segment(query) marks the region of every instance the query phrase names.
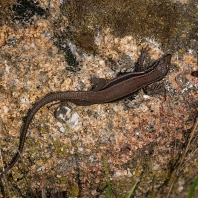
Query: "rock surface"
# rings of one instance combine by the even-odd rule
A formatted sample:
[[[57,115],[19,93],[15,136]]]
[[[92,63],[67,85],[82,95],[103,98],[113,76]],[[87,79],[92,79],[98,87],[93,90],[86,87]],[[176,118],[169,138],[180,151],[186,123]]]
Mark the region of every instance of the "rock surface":
[[[21,126],[28,110],[34,103],[50,92],[73,90],[91,90],[90,78],[95,77],[110,79],[114,78],[121,72],[128,72],[132,71],[142,48],[147,46],[149,50],[145,65],[149,65],[165,53],[172,53],[171,70],[163,80],[149,87],[149,95],[145,95],[142,90],[131,98],[116,103],[87,106],[77,106],[71,103],[55,105],[48,104],[37,113],[28,130],[28,136],[24,149],[23,157],[5,177],[1,187],[1,198],[10,193],[10,197],[34,196],[43,193],[47,196],[60,192],[69,197],[107,197],[107,192],[104,167],[104,155],[106,159],[114,197],[126,197],[135,182],[139,181],[134,193],[134,197],[150,197],[153,192],[159,197],[165,197],[171,184],[171,174],[176,168],[186,145],[198,111],[198,78],[192,76],[191,72],[198,69],[197,48],[198,39],[196,25],[193,17],[195,12],[193,6],[194,1],[163,1],[153,7],[160,17],[155,20],[165,28],[163,33],[154,23],[154,30],[152,24],[152,18],[142,20],[142,30],[147,29],[148,36],[131,32],[138,23],[136,18],[126,19],[127,13],[131,17],[129,10],[125,9],[121,1],[115,6],[112,1],[99,1],[99,5],[104,7],[96,8],[96,1],[81,1],[82,5],[76,1],[52,1],[40,0],[36,2],[28,0],[2,1],[0,15],[2,21],[0,25],[0,130],[1,167],[8,163],[17,150]],[[189,191],[190,186],[198,172],[197,132],[182,165],[181,172],[171,192],[171,197],[186,197]],[[165,12],[170,13],[169,17],[179,14],[178,21],[174,21],[175,26],[165,19]],[[140,3],[139,8],[151,15],[150,5]],[[120,18],[125,24],[117,28],[118,20],[113,20],[110,15],[119,17],[119,5],[120,9]],[[180,24],[185,17],[186,21],[185,28]],[[184,10],[180,6],[186,7],[186,14]],[[166,9],[161,12],[160,8]],[[184,41],[188,40],[186,46]],[[129,4],[130,9],[134,8]]]

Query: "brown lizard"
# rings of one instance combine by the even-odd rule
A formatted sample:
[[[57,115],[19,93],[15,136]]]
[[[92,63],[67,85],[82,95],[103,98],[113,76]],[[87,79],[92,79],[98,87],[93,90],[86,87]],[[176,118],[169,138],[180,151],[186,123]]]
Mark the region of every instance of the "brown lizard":
[[[97,78],[92,79],[92,82],[96,85],[92,91],[71,91],[57,92],[49,94],[45,96],[33,105],[31,109],[28,112],[24,123],[21,130],[20,140],[19,144],[18,151],[12,159],[11,161],[4,169],[0,174],[0,178],[4,174],[8,172],[15,164],[18,160],[22,153],[27,134],[28,128],[37,111],[42,107],[48,103],[55,101],[68,101],[73,103],[77,105],[89,105],[107,103],[115,102],[128,97],[138,90],[150,84],[160,80],[165,77],[170,68],[171,60],[171,54],[167,54],[162,57],[153,63],[151,67],[150,67],[144,71],[133,72],[127,73],[107,82],[105,79]],[[145,54],[146,54],[146,50],[142,50],[141,54],[136,65],[136,69],[143,63]]]

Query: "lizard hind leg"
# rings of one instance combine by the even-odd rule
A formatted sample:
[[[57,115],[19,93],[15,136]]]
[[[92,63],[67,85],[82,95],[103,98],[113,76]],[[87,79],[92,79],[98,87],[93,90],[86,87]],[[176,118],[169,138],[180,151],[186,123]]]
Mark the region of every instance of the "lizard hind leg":
[[[54,106],[58,104],[60,105],[61,104],[67,102],[65,101],[58,101],[60,102],[53,103],[49,105],[47,105],[48,110]]]

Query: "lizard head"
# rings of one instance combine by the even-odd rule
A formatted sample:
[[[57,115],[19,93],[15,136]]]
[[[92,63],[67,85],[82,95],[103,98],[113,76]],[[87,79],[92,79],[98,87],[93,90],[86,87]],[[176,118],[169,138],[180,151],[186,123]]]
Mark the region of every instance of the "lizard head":
[[[165,76],[170,68],[171,63],[171,59],[172,55],[171,54],[167,54],[165,55],[161,58],[160,58],[158,63],[157,66],[157,70]]]

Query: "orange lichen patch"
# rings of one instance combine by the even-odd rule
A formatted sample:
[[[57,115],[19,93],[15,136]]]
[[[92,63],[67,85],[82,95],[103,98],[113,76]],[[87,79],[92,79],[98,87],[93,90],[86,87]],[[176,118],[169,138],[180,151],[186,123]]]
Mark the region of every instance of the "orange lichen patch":
[[[185,54],[184,56],[184,60],[186,64],[190,65],[192,68],[193,69],[197,69],[197,60],[195,56],[189,54]]]
[[[5,25],[1,28],[0,33],[0,46],[3,46],[6,42],[7,38],[7,34],[8,28],[7,30],[6,25]]]

